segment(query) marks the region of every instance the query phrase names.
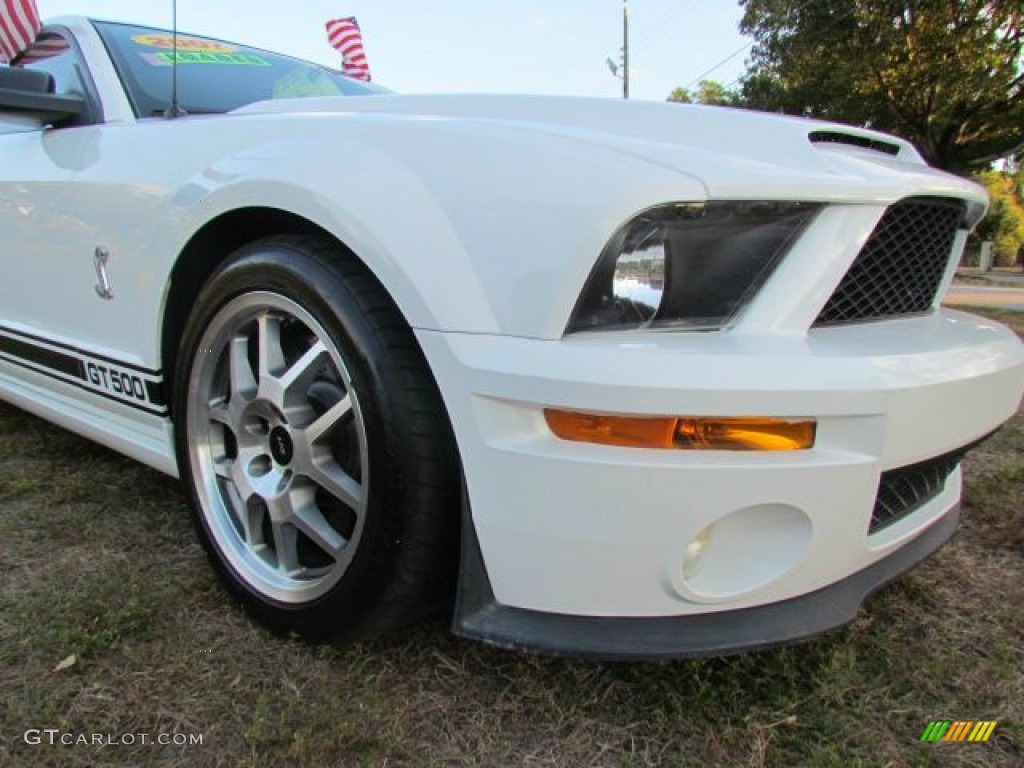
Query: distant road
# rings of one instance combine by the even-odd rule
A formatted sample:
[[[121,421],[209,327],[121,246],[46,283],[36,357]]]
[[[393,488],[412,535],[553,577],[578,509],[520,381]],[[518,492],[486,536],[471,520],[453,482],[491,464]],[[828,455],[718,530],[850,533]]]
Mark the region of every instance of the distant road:
[[[944,304],[953,304],[979,306],[1020,311],[1024,311],[1024,289],[1014,287],[952,284],[943,301]]]

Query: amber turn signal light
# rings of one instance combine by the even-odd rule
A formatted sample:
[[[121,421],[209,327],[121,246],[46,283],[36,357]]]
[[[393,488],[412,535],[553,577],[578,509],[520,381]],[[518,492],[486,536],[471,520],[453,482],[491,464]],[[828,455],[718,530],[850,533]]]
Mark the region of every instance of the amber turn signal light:
[[[697,417],[646,417],[588,414],[556,409],[544,409],[546,423],[555,435],[566,440],[616,446],[667,449],[784,451],[805,450],[814,446],[817,423],[813,420],[794,420],[764,417],[715,418]]]
[[[812,420],[791,420],[772,418],[679,418],[675,431],[676,447],[696,449],[782,451],[805,450],[813,447],[816,433],[816,422]]]

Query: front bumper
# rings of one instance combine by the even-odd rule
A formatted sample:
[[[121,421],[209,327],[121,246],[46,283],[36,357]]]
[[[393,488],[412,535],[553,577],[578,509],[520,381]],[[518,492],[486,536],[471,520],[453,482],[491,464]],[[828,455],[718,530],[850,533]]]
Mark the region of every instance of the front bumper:
[[[471,523],[464,519],[461,582],[453,625],[455,634],[510,650],[528,651],[555,656],[567,655],[610,660],[622,660],[719,656],[800,640],[853,622],[864,599],[908,570],[948,542],[956,532],[960,516],[957,504],[913,541],[865,569],[827,587],[787,600],[745,609],[684,616],[608,618],[548,613],[505,606],[494,600]]]
[[[951,532],[960,495],[960,472],[953,471],[938,494],[903,519],[871,535],[868,528],[881,473],[955,450],[992,431],[1013,415],[1021,399],[1023,354],[1017,337],[997,324],[957,312],[943,311],[930,316],[865,325],[815,330],[805,336],[742,333],[581,335],[557,341],[419,331],[418,336],[445,397],[462,457],[480,561],[492,596],[459,614],[459,630],[501,644],[602,655],[670,655],[723,652],[803,636],[850,620],[863,596],[937,547]],[[541,416],[544,407],[635,415],[811,417],[819,422],[815,448],[791,453],[661,451],[566,442],[552,435]],[[723,531],[698,580],[685,578],[681,561],[688,543],[710,523]],[[820,606],[811,595],[825,594],[837,607],[782,628],[796,613]],[[770,610],[776,618],[766,624],[737,616]],[[513,631],[506,616],[525,617],[530,632]],[[563,621],[586,630],[587,640],[558,629]],[[642,638],[624,650],[617,636]],[[655,639],[667,630],[676,643]]]

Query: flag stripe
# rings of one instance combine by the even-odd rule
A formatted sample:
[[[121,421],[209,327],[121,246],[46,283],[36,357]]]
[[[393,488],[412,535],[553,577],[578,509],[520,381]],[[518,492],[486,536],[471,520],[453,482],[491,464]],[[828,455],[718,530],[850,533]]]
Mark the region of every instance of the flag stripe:
[[[63,38],[58,35],[48,35],[39,38],[25,51],[21,55],[19,59],[19,64],[25,62],[46,59],[63,53],[69,49],[69,43]]]
[[[349,45],[359,46],[360,42],[360,34],[346,31],[335,31],[329,38],[332,45],[337,48]]]
[[[30,46],[41,26],[38,11],[33,0],[0,0],[0,63],[6,63],[12,60],[21,52]]]

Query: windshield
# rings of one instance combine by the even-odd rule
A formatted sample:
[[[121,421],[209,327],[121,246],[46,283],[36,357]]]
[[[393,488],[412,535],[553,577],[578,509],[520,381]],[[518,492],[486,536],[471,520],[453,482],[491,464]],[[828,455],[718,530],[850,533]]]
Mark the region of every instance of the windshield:
[[[258,49],[214,39],[179,33],[177,38],[178,90],[180,106],[188,113],[223,113],[257,101],[324,96],[355,96],[389,92],[383,88],[350,78],[315,64]],[[175,59],[171,32],[138,26],[95,21],[94,25],[109,51],[137,115],[141,118],[163,114],[170,104],[172,85],[172,65]]]

